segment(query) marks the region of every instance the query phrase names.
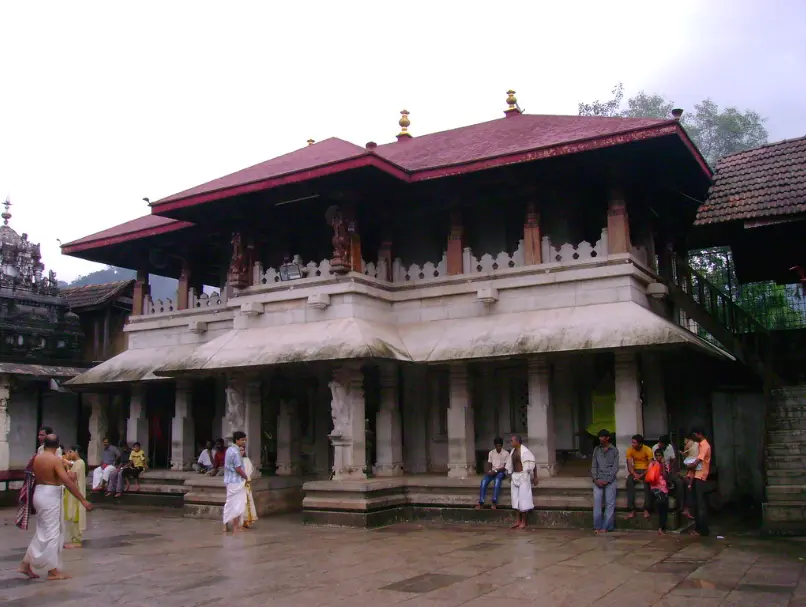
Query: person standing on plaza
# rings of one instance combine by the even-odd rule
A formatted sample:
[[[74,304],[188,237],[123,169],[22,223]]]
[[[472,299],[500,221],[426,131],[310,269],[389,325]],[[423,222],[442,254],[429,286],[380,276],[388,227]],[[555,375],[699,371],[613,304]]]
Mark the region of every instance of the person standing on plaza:
[[[698,444],[698,453],[695,461],[687,465],[688,471],[691,481],[692,500],[694,507],[695,529],[691,534],[702,536],[708,536],[710,532],[708,521],[708,505],[706,499],[706,483],[710,471],[711,459],[711,447],[705,436],[704,430],[700,427],[695,427],[692,431],[693,438]]]
[[[668,516],[668,509],[669,505],[668,496],[669,491],[668,486],[670,479],[668,466],[664,450],[658,448],[654,453],[654,460],[651,462],[644,478],[645,483],[649,484],[658,513],[659,519],[658,534],[662,536],[665,532]]]
[[[44,452],[44,443],[45,437],[49,434],[53,434],[53,429],[48,426],[44,426],[38,430],[38,445],[37,454]],[[59,446],[56,451],[56,455],[59,457],[63,457],[63,450]]]
[[[512,435],[511,440],[512,449],[507,457],[506,470],[511,479],[511,502],[516,515],[515,522],[511,528],[525,529],[527,525],[527,517],[529,512],[534,509],[534,504],[532,492],[532,487],[537,485],[536,459],[532,452],[522,443],[522,438],[518,435]]]
[[[649,518],[652,499],[648,483],[644,482],[644,477],[654,456],[652,450],[644,444],[643,435],[637,434],[632,436],[631,446],[626,453],[626,460],[628,472],[626,484],[627,488],[628,508],[629,512],[626,518],[634,518],[636,511],[636,483],[643,483],[644,495],[644,517]]]
[[[244,529],[249,529],[253,523],[258,520],[252,489],[252,483],[251,479],[255,469],[250,459],[246,453],[245,447],[242,446],[240,449],[243,462],[243,468],[247,478],[245,482],[246,496],[246,505],[243,526]]]
[[[227,449],[224,460],[224,481],[226,488],[226,500],[223,510],[223,530],[225,534],[228,529],[228,524],[232,523],[233,533],[239,532],[244,518],[247,500],[246,480],[248,480],[241,455],[241,447],[245,446],[247,441],[245,433],[236,430],[233,435],[233,444]]]
[[[503,440],[499,437],[494,438],[494,449],[489,452],[488,457],[488,470],[481,480],[479,501],[475,508],[477,510],[482,510],[486,496],[487,489],[490,483],[494,480],[494,485],[491,509],[496,510],[502,482],[506,477],[506,468],[509,452],[503,448]]]
[[[593,514],[595,534],[602,534],[613,531],[615,519],[616,496],[617,490],[616,479],[619,467],[619,454],[617,448],[611,444],[611,435],[608,430],[603,429],[598,432],[599,445],[595,447],[592,455],[591,474],[593,485],[594,510]],[[602,515],[603,503],[604,501],[604,518]]]
[[[64,496],[64,516],[66,523],[64,549],[81,548],[83,544],[83,534],[86,529],[86,509],[78,498],[67,492]],[[81,456],[79,446],[73,446],[67,453],[65,457],[70,464],[68,474],[79,490],[83,498],[86,498],[86,466]]]
[[[43,442],[43,452],[36,456],[33,463],[33,472],[36,479],[32,505],[36,512],[37,521],[35,534],[17,571],[31,578],[39,577],[34,570],[41,569],[48,571],[48,580],[67,580],[70,576],[61,571],[61,559],[64,537],[63,500],[63,492],[65,488],[76,498],[87,511],[92,511],[92,506],[81,493],[66,471],[62,458],[56,454],[59,444],[58,436],[49,433]]]

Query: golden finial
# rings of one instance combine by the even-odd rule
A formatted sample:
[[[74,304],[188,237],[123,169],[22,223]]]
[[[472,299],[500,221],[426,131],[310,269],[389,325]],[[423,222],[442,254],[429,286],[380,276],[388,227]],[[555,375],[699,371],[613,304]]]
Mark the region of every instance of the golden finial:
[[[508,105],[508,109],[504,111],[506,115],[509,116],[522,113],[517,106],[517,99],[515,96],[515,91],[511,89],[507,91],[507,97],[506,102]]]
[[[398,139],[403,138],[409,138],[413,136],[408,132],[408,128],[411,124],[409,118],[409,111],[405,109],[400,112],[401,118],[398,123],[401,128],[401,132],[397,136]]]
[[[313,139],[309,139],[308,138],[307,143],[308,146],[312,146],[315,142],[315,140]]]

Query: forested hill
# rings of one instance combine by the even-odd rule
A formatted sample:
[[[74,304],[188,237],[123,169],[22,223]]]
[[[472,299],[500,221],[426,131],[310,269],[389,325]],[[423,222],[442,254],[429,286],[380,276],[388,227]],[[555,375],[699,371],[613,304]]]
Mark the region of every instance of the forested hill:
[[[69,287],[108,283],[132,279],[136,277],[135,271],[111,266],[107,266],[105,269],[93,272],[85,276],[81,276],[71,283],[59,282],[61,287]],[[178,280],[150,274],[149,281],[151,288],[152,299],[163,299],[167,298],[176,299],[177,285]]]

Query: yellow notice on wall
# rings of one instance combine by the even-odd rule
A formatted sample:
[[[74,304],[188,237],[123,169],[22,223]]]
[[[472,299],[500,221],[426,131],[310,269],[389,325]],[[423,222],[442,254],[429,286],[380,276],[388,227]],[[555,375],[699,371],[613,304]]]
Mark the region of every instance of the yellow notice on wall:
[[[595,393],[592,396],[592,422],[587,428],[586,432],[592,436],[597,436],[600,430],[605,429],[615,434],[615,405],[616,399],[614,393],[601,394]]]

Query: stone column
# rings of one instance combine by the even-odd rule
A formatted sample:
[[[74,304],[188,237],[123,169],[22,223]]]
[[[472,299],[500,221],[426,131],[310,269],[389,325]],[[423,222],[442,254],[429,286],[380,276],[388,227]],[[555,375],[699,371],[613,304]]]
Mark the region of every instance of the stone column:
[[[641,355],[642,373],[645,389],[646,403],[644,409],[644,429],[649,437],[656,438],[668,432],[667,406],[665,397],[664,376],[661,358],[662,354],[655,352],[646,352]]]
[[[383,364],[380,368],[380,407],[376,419],[376,429],[377,463],[375,467],[375,472],[379,477],[403,476],[403,459],[400,410],[398,399],[398,368],[391,364]]]
[[[134,384],[131,389],[131,393],[129,407],[129,416],[127,422],[126,438],[127,442],[130,446],[135,442],[139,442],[143,451],[147,454],[150,454],[149,447],[149,431],[144,394],[144,387],[140,384]]]
[[[427,473],[428,469],[428,449],[427,445],[429,440],[427,381],[425,368],[417,365],[408,365],[403,367],[404,444],[405,448],[405,468],[407,472],[415,474]]]
[[[450,377],[448,420],[448,476],[452,478],[464,478],[475,475],[475,449],[474,420],[468,385],[468,375],[467,364],[461,363],[449,366]]]
[[[279,410],[277,420],[277,474],[281,476],[293,476],[300,473],[300,439],[299,418],[297,412],[297,403],[283,398],[279,404]]]
[[[556,475],[556,459],[554,421],[554,410],[552,399],[550,366],[544,358],[528,358],[528,402],[527,421],[528,447],[534,453],[539,477],[551,477]]]
[[[86,397],[90,404],[91,408],[91,413],[89,419],[89,429],[90,439],[88,447],[87,462],[88,466],[96,466],[101,464],[103,448],[103,440],[106,436],[108,431],[108,396],[97,394],[87,394]]]
[[[8,410],[10,405],[11,387],[11,379],[9,375],[4,374],[0,374],[0,471],[10,470],[10,451],[9,436],[11,419]]]
[[[132,316],[143,315],[144,305],[144,298],[150,294],[149,281],[149,276],[147,270],[138,270],[136,276],[133,294],[133,303]]]
[[[572,450],[576,445],[575,435],[577,431],[576,414],[578,402],[575,379],[572,371],[571,362],[568,358],[563,357],[554,363],[554,388],[553,392],[554,402],[554,423],[553,428],[555,435],[555,449]]]
[[[326,378],[319,376],[314,393],[315,397],[314,446],[314,471],[319,475],[328,475],[332,472],[329,459],[330,445],[328,436],[332,429],[332,422],[330,412],[330,392]]]
[[[245,381],[245,422],[243,430],[247,435],[247,443],[246,452],[256,469],[261,468],[262,433],[261,380],[253,378]]]
[[[192,415],[192,383],[187,380],[177,380],[175,390],[175,408],[172,427],[171,469],[179,471],[191,470],[195,459],[195,427]]]
[[[643,427],[642,408],[640,392],[640,380],[636,354],[632,352],[617,352],[615,356],[615,395],[616,401],[615,408],[616,442],[619,451],[620,463],[620,476],[626,476],[626,451],[631,443],[631,437],[636,434],[643,434]]]
[[[333,421],[333,428],[330,439],[334,447],[334,479],[366,479],[366,443],[365,404],[363,384],[363,376],[360,366],[352,364],[334,368],[330,386],[332,398],[331,405],[331,414]]]

